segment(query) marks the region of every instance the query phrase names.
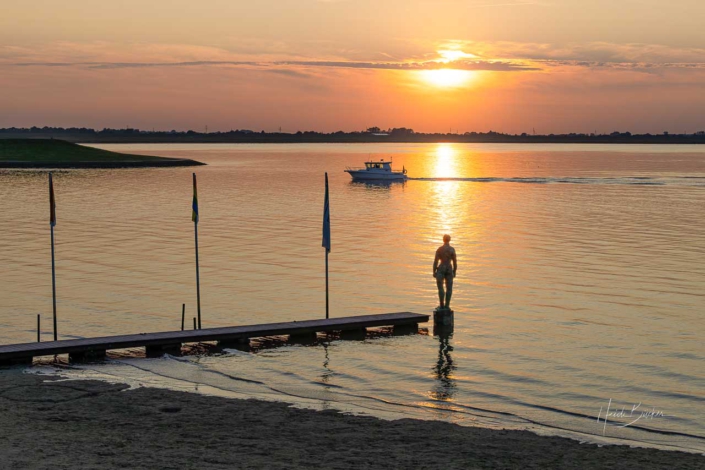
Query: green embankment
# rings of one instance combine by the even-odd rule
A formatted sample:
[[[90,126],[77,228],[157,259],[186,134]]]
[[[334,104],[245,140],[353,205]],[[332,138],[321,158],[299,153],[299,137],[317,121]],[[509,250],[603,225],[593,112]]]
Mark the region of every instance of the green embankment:
[[[0,139],[0,168],[115,168],[148,167],[187,166],[203,165],[203,163],[192,160],[124,154],[83,146],[61,140],[51,139]]]

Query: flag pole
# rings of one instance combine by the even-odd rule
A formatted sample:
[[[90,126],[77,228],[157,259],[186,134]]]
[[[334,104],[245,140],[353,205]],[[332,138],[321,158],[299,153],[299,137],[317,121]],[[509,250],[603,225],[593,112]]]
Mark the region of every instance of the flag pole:
[[[328,184],[328,175],[326,171],[325,176],[325,192],[324,203],[323,226],[322,246],[325,248],[325,257],[326,301],[326,319],[329,319],[329,290],[328,259],[331,248],[330,219],[329,189]]]
[[[51,249],[52,284],[53,314],[53,331],[54,341],[58,341],[57,322],[56,291],[55,266],[55,246],[54,227],[56,224],[55,201],[52,173],[50,171],[49,176],[50,207]]]
[[[197,230],[199,219],[197,196],[197,191],[196,174],[193,172],[193,199],[192,208],[193,210],[192,219],[194,223],[195,247],[196,265],[197,296],[197,307],[198,329],[201,330],[201,311],[200,288],[199,258],[198,241],[198,230]]]
[[[54,231],[54,227],[52,224],[51,229],[51,246],[52,268],[52,284],[53,306],[53,329],[54,341],[57,341],[58,337],[57,330],[57,318],[56,295],[55,265],[55,248]]]
[[[198,329],[201,329],[201,311],[200,288],[199,258],[198,241],[198,236],[197,223],[194,224],[195,234],[195,243],[196,265],[196,269],[197,291],[197,307],[198,325]]]

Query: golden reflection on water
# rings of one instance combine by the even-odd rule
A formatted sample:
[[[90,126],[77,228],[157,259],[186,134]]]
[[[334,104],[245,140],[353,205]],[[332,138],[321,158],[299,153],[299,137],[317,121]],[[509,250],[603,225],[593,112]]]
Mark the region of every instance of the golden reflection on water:
[[[453,144],[445,143],[441,143],[436,147],[435,152],[436,161],[435,162],[435,177],[440,178],[459,177],[457,170],[459,154],[454,147]]]
[[[447,233],[452,236],[452,244],[467,247],[475,245],[480,234],[478,224],[479,211],[475,207],[479,200],[478,193],[486,189],[480,184],[469,183],[464,181],[444,181],[440,180],[425,186],[422,191],[415,194],[417,198],[416,205],[430,207],[429,218],[418,224],[419,230],[423,232],[423,236],[428,242],[440,245],[443,235]],[[473,177],[472,156],[460,151],[457,144],[447,143],[442,143],[437,145],[431,154],[433,158],[431,172],[434,178],[444,178]],[[467,272],[473,268],[466,264],[462,269]]]
[[[459,227],[461,222],[461,215],[458,205],[458,201],[460,188],[458,182],[450,181],[440,181],[431,186],[432,192],[432,197],[435,204],[437,224],[436,223],[435,228],[453,236],[453,231]],[[447,178],[456,177],[458,173],[458,153],[452,144],[439,144],[435,150],[435,165],[434,172],[436,178]]]

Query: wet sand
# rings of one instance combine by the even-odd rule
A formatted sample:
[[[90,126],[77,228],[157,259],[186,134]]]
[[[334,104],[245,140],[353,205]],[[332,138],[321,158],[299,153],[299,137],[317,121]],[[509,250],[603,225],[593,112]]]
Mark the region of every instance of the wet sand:
[[[17,368],[0,371],[0,467],[4,469],[146,469],[321,468],[334,469],[367,468],[468,469],[474,468],[571,469],[603,468],[618,469],[705,469],[705,457],[701,455],[619,446],[599,447],[557,437],[543,437],[524,431],[501,431],[459,426],[442,422],[411,420],[386,421],[337,413],[294,409],[282,403],[229,399],[149,388],[127,390],[127,386],[90,381],[58,381],[45,377],[25,374]]]

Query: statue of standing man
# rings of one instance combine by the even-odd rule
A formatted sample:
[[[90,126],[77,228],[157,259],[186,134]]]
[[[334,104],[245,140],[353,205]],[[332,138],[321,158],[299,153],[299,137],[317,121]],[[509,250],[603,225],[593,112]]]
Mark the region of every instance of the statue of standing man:
[[[450,302],[452,294],[453,281],[457,270],[457,261],[455,249],[450,244],[451,236],[446,234],[443,237],[444,244],[437,249],[433,267],[433,274],[436,279],[437,283],[440,306],[440,309],[450,309]],[[444,289],[444,282],[445,284],[445,292]]]

